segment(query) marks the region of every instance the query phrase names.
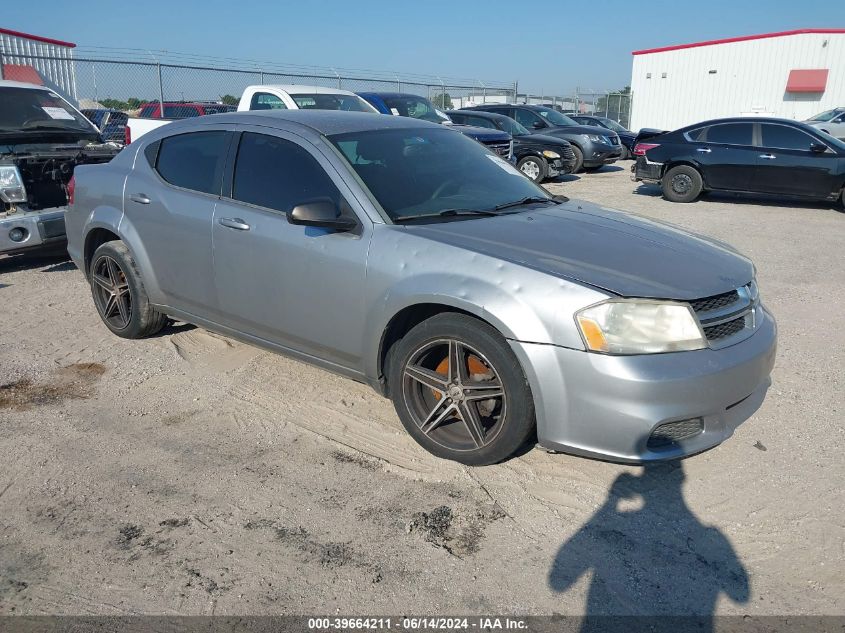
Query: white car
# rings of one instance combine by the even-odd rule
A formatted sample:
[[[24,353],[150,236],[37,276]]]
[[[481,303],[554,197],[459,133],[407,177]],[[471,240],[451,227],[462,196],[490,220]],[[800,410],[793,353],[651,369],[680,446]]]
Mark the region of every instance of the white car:
[[[818,114],[806,121],[806,123],[819,129],[827,133],[836,138],[845,139],[845,107],[838,107]]]
[[[304,109],[335,110],[377,113],[379,112],[366,101],[354,93],[349,91],[319,86],[288,84],[284,85],[251,85],[244,90],[237,109],[239,111],[285,109]],[[134,141],[149,132],[170,122],[166,119],[130,118],[126,125],[129,131],[127,138],[128,142]]]

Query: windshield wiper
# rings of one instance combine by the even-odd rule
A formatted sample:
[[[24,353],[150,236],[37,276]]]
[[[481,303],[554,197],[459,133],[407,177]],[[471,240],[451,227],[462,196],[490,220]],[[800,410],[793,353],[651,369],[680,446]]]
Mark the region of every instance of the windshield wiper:
[[[501,215],[494,210],[466,208],[453,208],[443,210],[437,213],[405,216],[399,216],[393,219],[395,223],[443,217],[478,216],[494,216]]]
[[[529,196],[519,200],[507,203],[497,205],[494,209],[496,211],[528,204],[548,202],[556,205],[558,202],[551,198],[536,196]]]

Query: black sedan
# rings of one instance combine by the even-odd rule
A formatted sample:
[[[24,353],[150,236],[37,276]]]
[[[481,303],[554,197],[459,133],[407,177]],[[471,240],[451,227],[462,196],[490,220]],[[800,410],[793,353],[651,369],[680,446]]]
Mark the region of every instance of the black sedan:
[[[509,116],[474,110],[457,110],[446,113],[455,124],[494,129],[510,134],[513,138],[513,150],[518,169],[535,182],[541,182],[545,179],[572,172],[576,163],[576,158],[569,141],[546,135],[532,133]]]
[[[607,117],[592,115],[571,114],[569,116],[579,124],[598,127],[603,127],[616,133],[621,141],[623,148],[621,159],[625,160],[633,158],[633,151],[637,136],[637,134],[629,130],[616,121]]]
[[[635,150],[634,180],[661,184],[665,198],[674,202],[692,202],[704,191],[714,190],[788,195],[807,198],[845,202],[845,143],[806,124],[784,119],[764,118],[731,118],[707,121],[673,131],[649,135],[640,133]]]

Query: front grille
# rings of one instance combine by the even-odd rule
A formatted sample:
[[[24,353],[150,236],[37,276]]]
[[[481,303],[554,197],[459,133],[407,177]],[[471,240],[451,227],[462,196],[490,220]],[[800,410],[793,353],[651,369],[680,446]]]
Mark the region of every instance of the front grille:
[[[729,337],[739,332],[745,328],[746,324],[746,320],[745,316],[741,316],[736,319],[708,327],[703,328],[704,333],[708,341],[715,341]]]
[[[690,303],[693,309],[697,313],[714,311],[729,306],[737,302],[740,297],[736,289],[732,291],[709,297],[692,301]]]
[[[669,448],[676,445],[680,442],[695,436],[703,432],[703,418],[692,418],[675,422],[666,423],[656,427],[650,436],[647,443],[647,448],[651,450],[659,450]]]
[[[496,141],[497,142],[485,143],[485,144],[490,150],[503,157],[508,158],[510,154],[510,142],[506,142]]]
[[[565,146],[555,150],[563,159],[573,159],[575,155],[571,147],[572,146]]]

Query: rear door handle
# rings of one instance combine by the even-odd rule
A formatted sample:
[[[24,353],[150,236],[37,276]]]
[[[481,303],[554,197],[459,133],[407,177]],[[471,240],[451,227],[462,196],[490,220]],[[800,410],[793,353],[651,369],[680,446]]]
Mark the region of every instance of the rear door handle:
[[[217,221],[222,226],[237,230],[244,231],[250,230],[250,226],[241,219],[239,218],[221,218]]]
[[[702,153],[710,153],[713,151],[709,148],[705,147],[706,148],[697,148],[696,151]]]
[[[776,156],[772,154],[762,154],[758,156],[762,159],[771,160],[772,160],[776,158]]]
[[[140,204],[150,204],[151,202],[150,198],[145,194],[139,193],[129,195],[130,200]]]

